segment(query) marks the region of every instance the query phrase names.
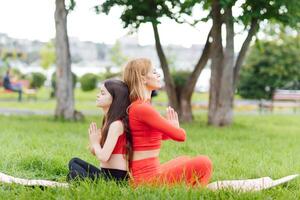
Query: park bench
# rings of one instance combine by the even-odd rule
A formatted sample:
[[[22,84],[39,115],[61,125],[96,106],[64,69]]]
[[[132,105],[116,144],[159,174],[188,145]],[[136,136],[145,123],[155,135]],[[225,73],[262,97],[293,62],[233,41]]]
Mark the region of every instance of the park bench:
[[[37,99],[37,90],[35,89],[30,88],[30,82],[27,80],[20,80],[16,83],[20,83],[22,85],[23,95],[26,95],[28,100],[31,98],[35,100]],[[18,97],[18,94],[17,93],[10,90],[5,89],[3,86],[3,82],[1,80],[0,83],[0,96],[8,94],[11,94],[15,93]]]
[[[271,101],[261,100],[260,99],[259,105],[259,109],[261,113],[264,109],[269,110],[272,112],[273,112],[275,105],[275,104],[279,106],[286,107],[292,107],[295,113],[299,107],[300,109],[300,90],[275,90],[275,91],[273,94],[272,99]]]

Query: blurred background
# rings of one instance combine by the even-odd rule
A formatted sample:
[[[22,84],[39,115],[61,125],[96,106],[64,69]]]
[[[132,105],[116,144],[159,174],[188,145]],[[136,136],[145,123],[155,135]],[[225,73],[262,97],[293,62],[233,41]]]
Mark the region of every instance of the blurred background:
[[[67,119],[73,119],[76,110],[82,114],[95,115],[99,113],[95,107],[95,98],[98,88],[102,81],[108,78],[121,78],[122,69],[128,60],[140,57],[149,57],[164,79],[164,88],[160,91],[156,91],[156,95],[153,99],[153,104],[162,110],[166,105],[171,105],[179,112],[181,120],[188,122],[193,121],[193,113],[208,113],[208,123],[219,126],[232,124],[233,113],[257,114],[262,113],[296,113],[299,108],[300,72],[299,50],[300,44],[298,1],[224,1],[215,11],[211,1],[145,1],[137,2],[121,1],[45,0],[10,1],[0,0],[0,112],[7,114],[38,114],[53,115]],[[4,84],[8,69],[10,69],[10,81],[15,88],[7,88]]]

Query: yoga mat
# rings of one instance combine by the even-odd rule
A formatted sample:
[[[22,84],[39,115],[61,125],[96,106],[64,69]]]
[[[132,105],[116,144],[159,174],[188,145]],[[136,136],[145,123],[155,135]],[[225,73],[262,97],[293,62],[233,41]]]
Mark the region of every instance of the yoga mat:
[[[285,177],[275,180],[274,180],[269,177],[264,177],[255,179],[237,180],[230,180],[218,181],[211,183],[207,185],[208,188],[214,190],[227,189],[231,189],[239,191],[258,191],[274,187],[288,182],[298,177],[299,175],[300,174],[296,174],[292,175],[286,176]]]
[[[264,177],[255,179],[237,180],[228,180],[218,181],[211,183],[207,185],[207,188],[213,190],[232,189],[238,191],[258,191],[274,187],[288,182],[298,177],[299,175],[300,174],[296,174],[292,175],[286,176],[276,180],[274,180],[269,177]],[[35,186],[58,187],[69,187],[69,183],[61,183],[53,181],[43,180],[36,180],[32,179],[32,180],[13,177],[0,172],[0,182],[5,183],[11,183],[24,185],[29,186]]]
[[[18,178],[11,176],[5,174],[0,172],[0,182],[7,183],[12,183],[24,185],[29,186],[39,186],[56,187],[66,187],[70,186],[66,183],[61,183],[53,181],[43,180],[38,180],[30,179],[32,180],[26,179]]]

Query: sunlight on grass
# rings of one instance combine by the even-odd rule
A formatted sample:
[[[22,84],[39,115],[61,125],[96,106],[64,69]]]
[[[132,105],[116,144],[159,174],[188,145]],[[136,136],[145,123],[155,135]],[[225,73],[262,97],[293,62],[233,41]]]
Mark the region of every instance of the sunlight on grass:
[[[300,128],[298,115],[289,115],[237,116],[235,124],[231,127],[223,128],[215,128],[206,126],[206,116],[197,114],[195,122],[183,125],[187,133],[187,141],[183,143],[168,141],[164,142],[161,151],[161,163],[181,155],[188,155],[193,156],[201,154],[208,155],[214,163],[214,171],[212,181],[228,179],[242,179],[269,176],[273,178],[277,178],[291,174],[300,173],[300,162],[298,154],[300,150]],[[8,117],[0,116],[0,122],[2,129],[0,136],[1,149],[0,154],[0,171],[12,175],[25,178],[41,178],[51,180],[64,181],[67,173],[67,164],[70,159],[75,156],[97,165],[97,160],[87,151],[87,130],[89,122],[95,121],[100,125],[101,117],[90,117],[84,122],[80,123],[55,121],[50,117]],[[68,189],[48,189],[43,191],[38,188],[33,188],[18,186],[1,185],[0,198],[26,199],[30,198],[41,199],[114,199],[121,197],[127,199],[248,199],[298,199],[300,195],[300,183],[299,179],[285,186],[277,187],[273,189],[254,193],[239,193],[228,190],[224,191],[213,192],[199,188],[189,189],[183,186],[179,186],[172,189],[164,188],[152,188],[144,187],[133,189],[127,186],[118,186],[114,183],[99,182],[98,184],[85,184],[75,185]]]

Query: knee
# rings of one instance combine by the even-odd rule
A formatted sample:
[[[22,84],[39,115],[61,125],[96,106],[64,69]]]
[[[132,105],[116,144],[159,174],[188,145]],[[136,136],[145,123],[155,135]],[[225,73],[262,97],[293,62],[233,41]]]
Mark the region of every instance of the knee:
[[[68,165],[70,170],[71,170],[73,165],[74,165],[76,162],[77,164],[80,159],[76,157],[75,157],[70,160]]]
[[[208,173],[211,173],[213,169],[213,164],[211,160],[208,156],[200,155],[202,156],[198,156],[194,159],[196,160],[198,165],[205,168]]]

